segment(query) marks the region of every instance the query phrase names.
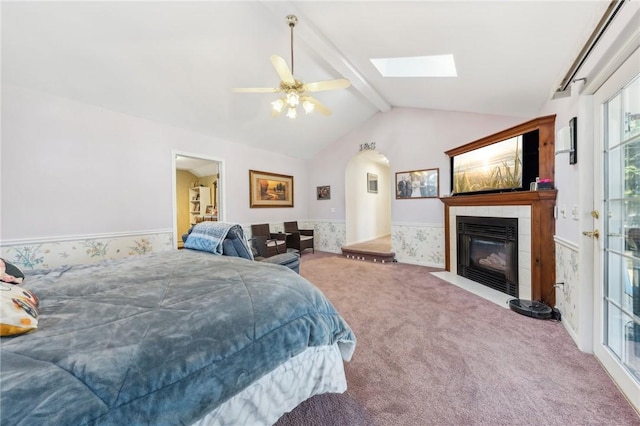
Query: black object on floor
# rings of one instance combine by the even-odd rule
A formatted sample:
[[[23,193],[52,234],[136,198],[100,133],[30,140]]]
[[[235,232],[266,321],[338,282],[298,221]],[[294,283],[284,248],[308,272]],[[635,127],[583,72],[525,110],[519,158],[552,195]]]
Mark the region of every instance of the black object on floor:
[[[511,310],[523,315],[538,319],[549,319],[553,317],[553,311],[551,307],[542,302],[525,300],[517,299],[510,299],[509,304]]]

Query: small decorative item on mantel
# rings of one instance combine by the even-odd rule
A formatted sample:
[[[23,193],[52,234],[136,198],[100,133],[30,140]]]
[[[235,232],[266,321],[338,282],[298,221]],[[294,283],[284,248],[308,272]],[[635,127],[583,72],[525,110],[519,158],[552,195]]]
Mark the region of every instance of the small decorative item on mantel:
[[[545,179],[536,178],[536,181],[530,183],[530,190],[532,191],[543,190],[548,190],[553,189],[553,184],[551,180],[552,179],[544,178]]]
[[[544,179],[538,179],[537,184],[538,190],[548,190],[553,189],[553,184],[551,180],[551,179],[546,178]]]

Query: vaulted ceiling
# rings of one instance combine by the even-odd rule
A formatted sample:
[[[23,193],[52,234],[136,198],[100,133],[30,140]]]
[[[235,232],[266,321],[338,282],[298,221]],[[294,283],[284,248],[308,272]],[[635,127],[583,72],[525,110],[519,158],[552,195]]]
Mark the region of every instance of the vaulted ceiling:
[[[110,2],[2,2],[2,84],[24,87],[225,139],[308,159],[324,147],[375,115],[397,106],[515,116],[532,118],[552,95],[600,18],[610,1],[583,1],[282,1]],[[294,119],[270,116],[270,103],[279,96],[275,94],[236,94],[230,90],[235,87],[278,87],[279,78],[268,58],[275,53],[290,62],[290,33],[284,16],[295,13],[300,21],[294,31],[295,77],[305,82],[345,77],[353,83],[350,88],[313,94],[333,112],[329,118],[316,113]],[[454,54],[458,78],[383,78],[370,62],[369,58],[431,55]]]

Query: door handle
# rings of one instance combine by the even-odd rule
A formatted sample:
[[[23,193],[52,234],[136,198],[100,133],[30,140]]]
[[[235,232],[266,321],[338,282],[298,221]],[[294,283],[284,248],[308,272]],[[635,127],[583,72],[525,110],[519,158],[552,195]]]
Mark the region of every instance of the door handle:
[[[582,234],[591,238],[599,238],[599,232],[597,229],[593,231],[583,231]]]

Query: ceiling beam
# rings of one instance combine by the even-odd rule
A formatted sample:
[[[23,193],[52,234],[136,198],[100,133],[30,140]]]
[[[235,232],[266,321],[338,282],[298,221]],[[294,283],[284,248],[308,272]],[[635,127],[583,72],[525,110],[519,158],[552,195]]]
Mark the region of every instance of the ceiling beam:
[[[304,24],[296,26],[296,36],[301,38],[304,43],[324,60],[341,75],[349,80],[354,88],[360,92],[366,100],[381,112],[386,112],[391,110],[391,104],[385,99],[378,92],[355,67],[322,33],[314,27],[312,22],[300,12],[292,2],[281,2],[265,1],[261,3],[273,14],[275,19],[280,19],[283,23],[286,16],[292,14],[296,15]]]

